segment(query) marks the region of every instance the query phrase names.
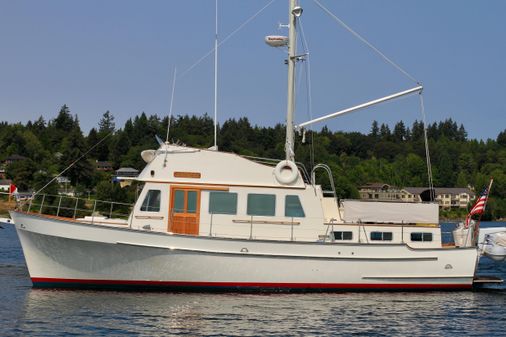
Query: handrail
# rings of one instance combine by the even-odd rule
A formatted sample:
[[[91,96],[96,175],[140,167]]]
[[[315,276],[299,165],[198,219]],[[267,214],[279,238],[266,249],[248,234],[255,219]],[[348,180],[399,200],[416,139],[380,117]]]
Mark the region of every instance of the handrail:
[[[322,169],[326,171],[328,175],[328,177],[331,187],[333,194],[334,200],[336,204],[338,212],[338,215],[341,221],[343,220],[341,216],[341,212],[339,210],[339,200],[336,193],[334,181],[330,167],[328,165],[320,163],[313,167],[313,168],[311,172],[311,181],[314,186],[316,184],[316,180],[315,175],[317,169]]]
[[[106,201],[95,199],[89,199],[72,196],[47,194],[38,194],[30,198],[27,204],[26,200],[22,201],[18,201],[16,207],[22,211],[32,212],[32,209],[35,208],[39,214],[48,215],[72,219],[83,218],[90,215],[92,224],[96,222],[97,211],[107,214],[106,219],[110,219],[114,217],[123,218],[128,218],[134,204],[124,203],[125,202]]]

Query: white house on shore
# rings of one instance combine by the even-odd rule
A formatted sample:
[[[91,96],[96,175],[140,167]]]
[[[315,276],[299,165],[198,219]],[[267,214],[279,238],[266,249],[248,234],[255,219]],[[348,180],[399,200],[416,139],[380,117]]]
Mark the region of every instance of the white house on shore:
[[[421,202],[423,193],[427,193],[428,189],[427,187],[408,187],[400,188],[386,184],[380,183],[372,183],[360,187],[359,192],[361,199],[369,200],[388,201]],[[475,193],[468,188],[450,188],[442,187],[440,188],[434,188],[436,197],[436,200],[441,208],[466,208],[469,203],[474,199]]]

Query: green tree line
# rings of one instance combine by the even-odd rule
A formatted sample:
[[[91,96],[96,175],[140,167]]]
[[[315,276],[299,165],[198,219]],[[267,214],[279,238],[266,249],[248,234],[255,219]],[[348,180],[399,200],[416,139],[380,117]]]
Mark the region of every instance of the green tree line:
[[[33,122],[11,124],[0,122],[0,162],[14,154],[26,157],[5,167],[7,176],[22,190],[36,190],[92,148],[90,152],[65,173],[79,194],[89,192],[100,197],[117,198],[126,201],[135,197],[133,192],[125,192],[111,183],[111,173],[96,170],[96,161],[109,161],[115,169],[122,167],[132,167],[140,170],[145,166],[139,154],[144,149],[157,148],[156,135],[162,136],[166,134],[168,118],[143,113],[126,121],[122,128],[117,128],[112,113],[106,111],[95,128],[84,134],[78,119],[65,104],[55,118],[47,121],[42,117]],[[428,185],[423,122],[417,121],[407,127],[401,120],[391,128],[385,124],[380,125],[374,120],[369,133],[331,131],[326,126],[319,130],[307,131],[305,135],[297,134],[295,149],[297,161],[301,162],[309,169],[316,163],[322,162],[330,165],[339,197],[358,198],[358,188],[366,183],[381,182],[400,187]],[[479,194],[493,176],[494,181],[486,218],[506,218],[506,129],[494,139],[480,140],[468,139],[465,127],[450,119],[436,123],[428,124],[427,130],[434,183],[435,187],[472,187]],[[280,124],[270,127],[252,125],[247,118],[228,119],[219,126],[218,145],[220,150],[246,155],[273,158],[284,158],[285,125]],[[170,141],[190,146],[207,148],[213,145],[213,120],[207,115],[201,116],[178,116],[171,119]],[[54,191],[58,188],[55,183],[47,188]],[[329,183],[321,176],[323,185]]]

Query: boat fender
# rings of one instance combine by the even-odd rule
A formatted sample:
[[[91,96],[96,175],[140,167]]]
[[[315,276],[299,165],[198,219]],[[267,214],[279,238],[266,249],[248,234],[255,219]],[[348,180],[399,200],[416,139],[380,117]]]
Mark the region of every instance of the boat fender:
[[[291,184],[297,180],[298,176],[298,168],[294,162],[287,160],[279,162],[276,166],[274,170],[274,174],[277,181],[282,184]]]

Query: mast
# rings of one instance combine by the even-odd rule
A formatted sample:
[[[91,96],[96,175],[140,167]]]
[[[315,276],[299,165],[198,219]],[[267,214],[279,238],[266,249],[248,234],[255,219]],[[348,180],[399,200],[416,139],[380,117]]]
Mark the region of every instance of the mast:
[[[214,144],[213,149],[216,150],[218,149],[217,144],[217,113],[218,105],[217,101],[218,87],[217,89],[218,83],[218,27],[218,0],[215,0],[215,26],[214,61]]]
[[[302,13],[302,8],[296,5],[296,0],[289,0],[289,25],[288,48],[288,81],[287,104],[286,131],[286,139],[285,146],[286,160],[294,161],[294,127],[293,118],[295,103],[295,65],[297,57],[296,56],[296,20]]]

